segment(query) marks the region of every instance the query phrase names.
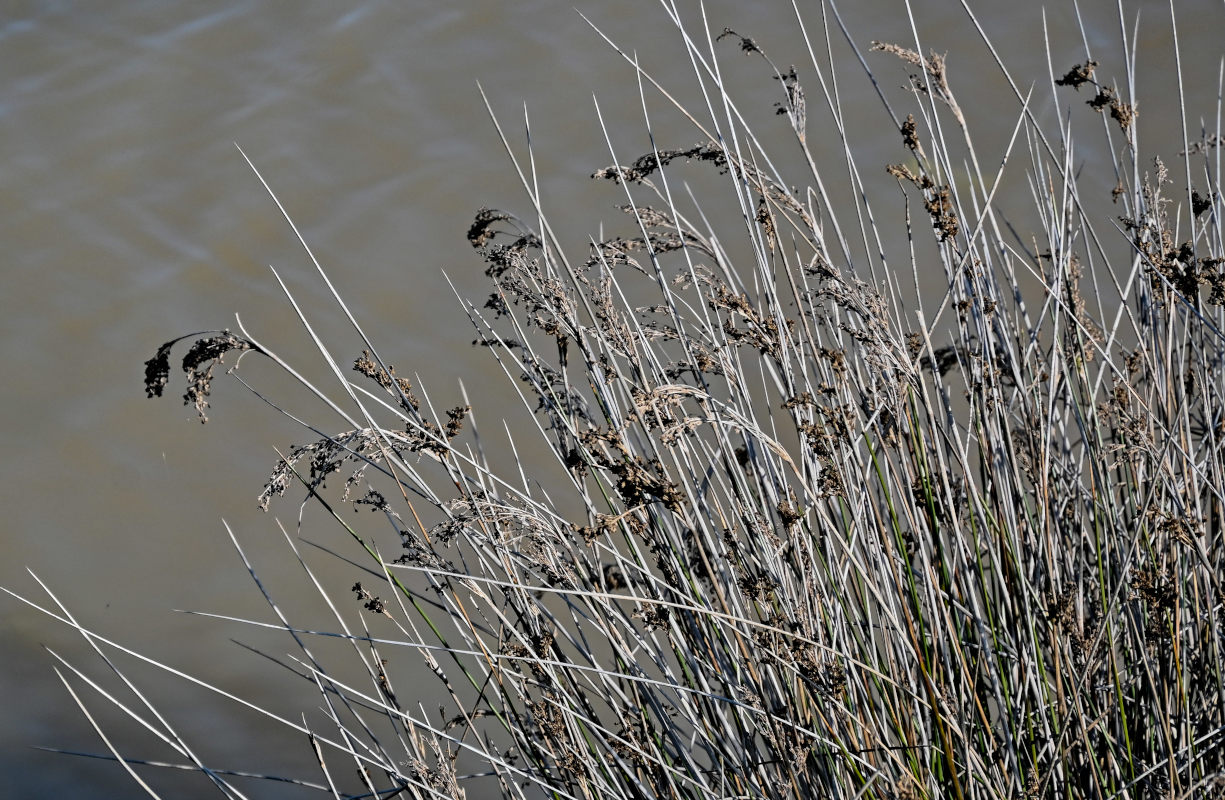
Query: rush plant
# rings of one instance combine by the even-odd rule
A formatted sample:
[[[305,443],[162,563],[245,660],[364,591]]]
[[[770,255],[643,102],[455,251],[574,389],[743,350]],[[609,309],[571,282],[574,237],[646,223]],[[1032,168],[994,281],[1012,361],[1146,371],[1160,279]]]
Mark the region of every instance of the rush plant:
[[[318,509],[306,534],[352,565],[352,581],[326,586],[292,534],[285,541],[334,615],[308,623],[278,609],[274,622],[236,621],[282,629],[294,655],[269,654],[317,689],[321,707],[283,725],[315,746],[321,772],[293,779],[338,797],[773,798],[957,798],[1208,797],[1225,790],[1225,671],[1222,504],[1225,485],[1225,286],[1219,124],[1183,138],[1179,163],[1167,165],[1138,148],[1133,42],[1117,64],[1090,50],[1049,54],[1050,74],[1021,77],[998,65],[1012,93],[979,110],[957,103],[958,74],[920,41],[863,45],[845,35],[859,59],[836,66],[893,86],[910,73],[904,106],[880,93],[880,120],[898,131],[892,163],[864,163],[846,126],[825,43],[804,27],[807,64],[782,71],[750,37],[688,24],[664,2],[706,104],[678,110],[692,122],[694,139],[625,156],[608,136],[611,163],[595,172],[626,212],[621,231],[565,253],[537,192],[536,157],[521,162],[502,136],[527,195],[520,211],[481,210],[467,235],[489,278],[490,296],[462,305],[494,367],[520,397],[534,425],[492,435],[479,401],[438,402],[391,366],[393,336],[367,334],[332,289],[362,346],[347,353],[310,334],[335,383],[316,386],[242,327],[167,341],[147,364],[148,394],[160,397],[170,381],[172,348],[187,340],[185,401],[204,413],[217,371],[285,370],[334,413],[302,424],[305,443],[286,450],[259,499],[268,508],[295,497]],[[197,757],[142,699],[125,706],[229,797],[243,781]],[[779,114],[753,120],[723,86],[722,73],[759,68]],[[817,164],[807,134],[817,115],[842,133],[842,162]],[[905,203],[884,214],[862,176],[888,171]],[[654,103],[677,77],[649,75],[627,55],[627,74]],[[1003,127],[1007,147],[991,154],[975,148],[971,125]],[[1114,192],[1080,170],[1080,153],[1104,152]],[[314,656],[321,637],[349,642],[349,664]],[[686,187],[692,178],[723,193],[709,202]],[[437,684],[427,690],[410,682],[424,664]]]

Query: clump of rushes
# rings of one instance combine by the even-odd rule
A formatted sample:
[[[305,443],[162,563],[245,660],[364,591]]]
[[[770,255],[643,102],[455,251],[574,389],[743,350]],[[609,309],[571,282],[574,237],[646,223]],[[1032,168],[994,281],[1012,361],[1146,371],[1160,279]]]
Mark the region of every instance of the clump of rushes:
[[[1183,146],[1185,162],[1172,172],[1136,147],[1132,90],[1098,83],[1118,63],[1053,54],[1045,89],[1072,123],[1044,128],[1021,90],[983,111],[984,122],[1013,126],[1005,167],[983,170],[968,131],[973,111],[956,103],[954,62],[909,46],[877,43],[861,60],[887,84],[911,73],[907,108],[881,107],[898,132],[898,163],[831,163],[829,177],[889,170],[906,198],[905,217],[878,214],[856,184],[856,205],[835,205],[808,146],[807,125],[818,113],[846,131],[836,98],[810,108],[803,86],[828,86],[822,61],[783,73],[751,38],[700,31],[685,39],[710,106],[688,110],[696,139],[594,172],[622,199],[626,233],[596,242],[581,258],[562,251],[528,181],[530,217],[483,209],[467,234],[493,285],[487,303],[465,305],[479,337],[534,415],[542,460],[494,470],[467,402],[442,411],[368,340],[347,375],[324,342],[315,340],[340,383],[331,403],[343,424],[313,422],[314,438],[277,464],[259,502],[295,491],[325,509],[369,561],[357,585],[324,588],[365,683],[341,681],[337,667],[316,662],[301,631],[295,673],[318,686],[327,713],[285,727],[309,735],[335,796],[630,798],[969,798],[1208,797],[1225,789],[1225,669],[1222,506],[1225,487],[1225,278],[1217,131]],[[777,82],[779,115],[750,126],[709,65],[741,48]],[[1094,216],[1071,156],[1074,130],[1100,134],[1119,178],[1107,216]],[[232,349],[289,368],[245,331],[200,339],[187,358],[188,400],[203,412],[213,362]],[[719,230],[678,189],[682,173],[715,171],[739,216]],[[1014,237],[997,188],[1015,171],[1028,172],[1034,233]],[[803,155],[808,174],[778,175],[762,142],[768,134]],[[944,272],[936,302],[900,286],[926,260]],[[384,527],[368,530],[335,511],[343,501],[375,510]],[[169,344],[149,363],[149,391],[159,395],[169,374]],[[438,679],[428,691],[407,681],[420,658]],[[1086,84],[1113,122],[1080,113]],[[223,792],[238,779],[208,771]]]

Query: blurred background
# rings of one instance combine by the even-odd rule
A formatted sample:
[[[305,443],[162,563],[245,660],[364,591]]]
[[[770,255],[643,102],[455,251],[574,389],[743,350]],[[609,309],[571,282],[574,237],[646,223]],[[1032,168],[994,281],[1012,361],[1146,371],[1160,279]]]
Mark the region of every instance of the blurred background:
[[[442,406],[458,404],[462,379],[494,448],[502,415],[516,413],[511,387],[479,348],[454,293],[483,302],[484,268],[464,237],[474,214],[485,205],[534,216],[477,91],[479,81],[518,153],[524,153],[526,107],[545,206],[573,258],[585,258],[587,240],[601,229],[629,233],[619,188],[588,178],[612,160],[591,99],[596,96],[621,164],[649,150],[635,74],[580,16],[574,5],[682,99],[697,102],[690,63],[667,16],[653,0],[594,2],[567,0],[158,2],[7,2],[0,7],[0,238],[3,249],[0,423],[3,437],[0,584],[45,605],[51,602],[26,569],[34,571],[83,624],[123,644],[295,718],[316,712],[318,697],[272,663],[230,642],[232,638],[281,656],[293,643],[233,624],[177,613],[181,609],[272,619],[225,533],[226,520],[283,606],[305,624],[317,610],[276,524],[296,534],[298,495],[259,512],[255,500],[281,450],[310,437],[230,380],[218,380],[207,427],[180,403],[182,375],[174,372],[165,399],[144,398],[143,363],[164,340],[195,331],[233,326],[237,313],[253,334],[312,377],[328,378],[268,268],[277,268],[343,364],[361,350],[278,210],[234,146],[240,145],[272,186],[367,332],[402,375],[416,375]],[[33,746],[106,751],[53,672],[53,651],[101,676],[106,670],[77,633],[7,596],[0,596],[0,783],[12,797],[114,798],[139,792],[113,762],[46,753]],[[125,658],[136,677],[213,766],[320,778],[306,742],[215,696]],[[1052,103],[1048,79],[1087,59],[1073,4],[1059,0],[1045,10],[1010,2],[978,2],[979,21],[1024,89],[1036,81],[1034,111],[1047,123],[1068,112],[1078,124],[1093,124],[1085,90]],[[947,54],[951,83],[978,136],[978,158],[993,172],[1020,108],[959,2],[911,2],[922,47]],[[799,3],[820,59],[829,27],[839,95],[853,126],[851,144],[881,202],[883,228],[901,229],[901,194],[883,166],[908,156],[835,21],[816,1]],[[808,94],[810,142],[828,181],[845,182],[842,147],[830,122],[790,2],[714,0],[704,7],[714,35],[727,26],[755,39],[782,69],[794,63]],[[1175,165],[1182,141],[1168,6],[1125,1],[1128,37],[1137,34],[1141,152]],[[1218,0],[1176,0],[1191,138],[1216,125],[1223,6]],[[771,115],[780,90],[764,63],[727,40],[716,46],[727,79],[784,165],[799,163],[784,117]],[[915,46],[902,0],[862,0],[841,4],[841,23],[864,52],[874,39]],[[1114,0],[1079,4],[1100,79],[1123,82],[1126,70]],[[241,374],[295,412],[332,425],[300,392],[251,358]],[[651,119],[660,147],[689,147],[700,136],[654,92],[647,92]],[[127,755],[168,759],[167,751],[85,691]],[[901,114],[914,106],[901,89],[910,70],[889,55],[868,56]],[[172,797],[208,790],[201,777],[144,773]],[[335,527],[308,514],[301,533],[336,544]],[[252,797],[299,797],[302,791],[263,782],[249,786]],[[352,570],[321,565],[343,597]],[[695,32],[702,24],[696,1],[676,0]],[[1103,153],[1077,152],[1089,169],[1109,163]],[[1116,178],[1102,169],[1103,197]]]

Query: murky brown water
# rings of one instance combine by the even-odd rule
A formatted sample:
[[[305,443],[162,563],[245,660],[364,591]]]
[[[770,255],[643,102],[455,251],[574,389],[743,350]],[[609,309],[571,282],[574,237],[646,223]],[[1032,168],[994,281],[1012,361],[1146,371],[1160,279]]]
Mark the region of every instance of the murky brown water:
[[[138,650],[193,670],[238,692],[260,696],[290,716],[317,703],[266,662],[227,643],[230,635],[283,653],[284,642],[171,611],[184,608],[269,618],[221,527],[226,518],[286,607],[308,617],[313,602],[297,597],[299,568],[287,559],[273,517],[256,511],[254,499],[280,448],[299,439],[298,431],[232,384],[218,385],[211,424],[202,428],[176,400],[146,401],[141,387],[142,363],[163,340],[181,333],[230,325],[236,312],[268,345],[322,375],[267,266],[275,265],[346,359],[357,349],[273,204],[233,145],[238,142],[269,180],[355,312],[402,371],[418,371],[439,397],[454,398],[457,378],[485,400],[489,428],[507,389],[478,350],[441,271],[468,297],[482,296],[481,268],[463,235],[480,206],[529,209],[475,90],[479,79],[517,144],[523,143],[522,103],[528,103],[542,186],[564,240],[579,248],[600,221],[619,225],[618,196],[586,176],[610,161],[590,100],[597,93],[623,161],[647,149],[633,75],[564,0],[410,2],[341,5],[331,2],[7,3],[0,21],[0,237],[4,250],[2,311],[4,548],[0,584],[44,600],[25,568],[36,570],[83,622]],[[41,754],[27,744],[103,750],[53,675],[40,642],[75,661],[89,660],[80,637],[5,598],[0,604],[5,712],[0,715],[0,781],[18,796],[128,797],[133,787],[114,764]],[[957,2],[915,3],[924,45],[950,54],[953,85],[981,134],[980,157],[995,161],[1017,111]],[[267,747],[268,730],[215,699],[152,676],[149,684],[183,727],[203,738],[211,761],[236,768],[309,771],[306,744],[288,736]],[[1139,59],[1142,142],[1173,163],[1178,146],[1169,26],[1164,3],[1143,3]],[[691,98],[689,67],[665,18],[650,1],[578,4],[613,38],[639,53],[647,67]],[[1225,17],[1220,2],[1178,2],[1194,135],[1199,117],[1216,115],[1216,77]],[[1039,14],[1022,3],[983,2],[981,21],[1024,84],[1039,80],[1036,108],[1050,119]],[[728,25],[755,37],[781,65],[799,63],[802,81],[811,74],[789,3],[708,2],[714,32]],[[853,62],[839,55],[842,100],[865,125],[853,141],[869,165],[900,159],[899,143]],[[914,42],[899,0],[845,3],[844,18],[861,48],[873,39]],[[1108,75],[1123,76],[1113,1],[1082,3],[1093,48]],[[1084,57],[1069,4],[1055,3],[1048,17],[1059,73]],[[720,51],[734,83],[749,92],[777,91],[761,65],[727,46]],[[664,146],[686,146],[697,138],[652,98],[656,135]],[[131,754],[162,753],[147,737],[118,735]],[[828,130],[814,85],[808,86],[812,130]],[[905,72],[878,56],[873,67],[899,85]],[[244,373],[275,393],[286,386],[257,368]],[[841,176],[836,138],[817,146]],[[814,35],[822,25],[819,5],[801,1]],[[273,510],[292,526],[296,509],[287,501]],[[254,796],[279,796],[275,787],[258,785]]]

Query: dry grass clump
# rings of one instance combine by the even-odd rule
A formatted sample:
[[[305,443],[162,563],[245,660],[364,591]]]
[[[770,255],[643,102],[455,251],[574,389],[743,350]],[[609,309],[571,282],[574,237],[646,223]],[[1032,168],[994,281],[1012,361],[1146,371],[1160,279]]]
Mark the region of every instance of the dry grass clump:
[[[624,197],[625,234],[595,241],[582,259],[563,252],[526,179],[533,219],[484,209],[468,232],[493,287],[487,302],[465,306],[472,325],[531,411],[542,461],[494,469],[467,402],[443,411],[389,365],[370,338],[347,375],[324,342],[315,340],[339,382],[331,403],[340,420],[278,463],[260,501],[304,490],[370,558],[348,601],[320,586],[337,614],[330,636],[351,640],[362,683],[311,656],[311,634],[282,622],[302,651],[288,666],[318,687],[325,714],[285,725],[309,735],[335,796],[464,797],[473,768],[507,798],[876,798],[1211,797],[1225,782],[1222,492],[1225,487],[1225,282],[1217,131],[1187,144],[1177,176],[1134,146],[1135,98],[1098,80],[1111,65],[1088,58],[1046,81],[1058,107],[1080,106],[1086,85],[1114,119],[1100,128],[1118,179],[1113,216],[1094,216],[1070,152],[1083,120],[1040,126],[1027,94],[983,111],[986,121],[1014,126],[1005,167],[982,169],[952,87],[958,76],[942,56],[888,43],[863,62],[891,76],[898,60],[916,71],[905,119],[884,102],[900,141],[896,164],[829,164],[830,175],[889,170],[906,198],[902,254],[885,257],[892,221],[873,212],[869,196],[836,206],[806,142],[810,108],[797,72],[771,68],[790,139],[812,171],[782,177],[710,67],[721,46],[704,31],[686,40],[711,106],[692,111],[698,142],[595,171]],[[289,368],[245,331],[201,338],[187,356],[188,400],[203,412],[214,365],[235,349]],[[681,198],[681,174],[714,169],[741,217],[715,231],[693,201]],[[997,189],[1023,163],[1029,179],[1032,238],[1013,235]],[[901,287],[929,255],[944,273],[939,296]],[[343,501],[375,510],[386,527],[369,533],[334,510]],[[168,344],[148,363],[149,393],[160,395],[170,373]],[[820,61],[807,65],[829,116],[844,130]],[[428,692],[405,681],[418,657],[438,679]],[[726,30],[747,54],[766,56],[756,42]],[[207,773],[227,793],[234,779]]]

